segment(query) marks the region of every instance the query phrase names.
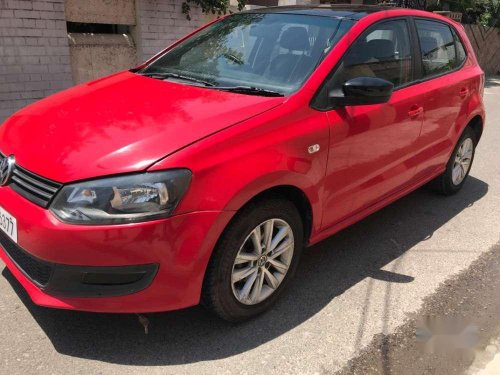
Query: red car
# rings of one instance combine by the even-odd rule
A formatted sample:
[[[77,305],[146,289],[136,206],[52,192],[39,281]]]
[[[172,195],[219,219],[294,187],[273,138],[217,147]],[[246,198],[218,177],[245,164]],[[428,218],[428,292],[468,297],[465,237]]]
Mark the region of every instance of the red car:
[[[17,112],[0,127],[0,242],[2,259],[36,304],[49,307],[100,312],[152,312],[178,309],[202,303],[223,318],[235,322],[260,314],[276,301],[295,271],[303,248],[318,242],[429,182],[446,196],[458,192],[467,178],[484,124],[483,92],[484,76],[461,24],[428,12],[396,8],[328,7],[280,7],[254,10],[227,16],[192,33],[139,67],[69,89]]]

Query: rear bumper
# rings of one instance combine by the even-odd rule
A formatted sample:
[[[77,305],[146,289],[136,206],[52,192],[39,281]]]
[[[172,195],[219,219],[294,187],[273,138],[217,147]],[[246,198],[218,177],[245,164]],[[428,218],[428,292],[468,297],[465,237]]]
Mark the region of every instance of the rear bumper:
[[[0,205],[18,220],[18,244],[14,245],[6,236],[0,237],[0,257],[36,304],[48,307],[99,312],[152,312],[174,310],[198,304],[205,270],[213,248],[220,234],[232,216],[233,212],[196,212],[145,223],[109,226],[80,226],[61,223],[48,211],[33,204],[20,196],[8,187],[0,187]]]

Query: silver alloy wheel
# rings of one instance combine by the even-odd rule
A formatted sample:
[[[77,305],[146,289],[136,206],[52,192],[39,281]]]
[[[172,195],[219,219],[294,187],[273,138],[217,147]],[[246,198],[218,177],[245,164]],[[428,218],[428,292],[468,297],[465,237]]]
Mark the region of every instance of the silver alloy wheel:
[[[280,219],[270,219],[257,226],[247,237],[240,248],[234,262],[231,279],[233,294],[240,303],[247,305],[255,305],[265,300],[275,292],[286,276],[292,261],[294,249],[294,239],[292,230],[289,224]]]
[[[471,138],[466,138],[462,143],[458,149],[456,154],[452,171],[452,181],[455,186],[460,185],[464,179],[468,172],[471,164],[474,146],[474,144]]]

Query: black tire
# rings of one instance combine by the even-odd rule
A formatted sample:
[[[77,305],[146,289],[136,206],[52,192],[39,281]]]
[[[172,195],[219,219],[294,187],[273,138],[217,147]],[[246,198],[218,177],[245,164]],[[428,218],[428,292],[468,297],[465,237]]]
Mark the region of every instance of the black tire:
[[[447,164],[445,172],[432,181],[430,184],[433,190],[443,195],[448,196],[456,194],[462,187],[466,181],[468,176],[471,169],[474,158],[477,142],[475,134],[473,130],[468,126],[463,132],[454,149]],[[469,167],[465,176],[461,182],[457,186],[453,182],[453,178],[452,174],[455,158],[458,150],[460,146],[469,137],[472,141],[473,146],[473,150],[471,159]]]
[[[302,219],[295,205],[287,200],[277,197],[250,203],[241,210],[230,223],[219,240],[213,253],[207,269],[203,285],[201,303],[208,309],[223,319],[230,322],[238,322],[250,319],[266,311],[274,304],[289,282],[296,270],[304,244],[304,233]],[[251,305],[246,305],[237,300],[233,292],[231,281],[231,275],[236,257],[240,248],[250,233],[259,225],[269,219],[282,219],[291,227],[294,240],[293,256],[288,270],[282,282],[268,298],[257,304]]]

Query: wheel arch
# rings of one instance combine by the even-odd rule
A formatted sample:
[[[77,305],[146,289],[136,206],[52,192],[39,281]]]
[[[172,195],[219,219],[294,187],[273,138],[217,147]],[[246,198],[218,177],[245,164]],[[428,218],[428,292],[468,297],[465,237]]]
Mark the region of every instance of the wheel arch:
[[[482,135],[484,126],[483,119],[480,115],[476,115],[468,122],[466,127],[470,127],[474,132],[476,137],[476,143],[478,143]]]
[[[297,209],[301,217],[304,231],[304,240],[307,245],[313,229],[313,209],[310,201],[305,192],[296,186],[292,185],[278,185],[266,189],[257,194],[243,204],[238,211],[250,204],[263,200],[275,198],[283,198],[291,202]]]

